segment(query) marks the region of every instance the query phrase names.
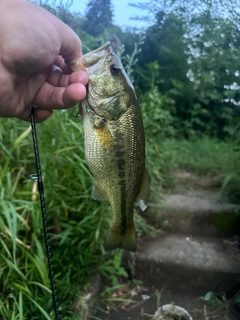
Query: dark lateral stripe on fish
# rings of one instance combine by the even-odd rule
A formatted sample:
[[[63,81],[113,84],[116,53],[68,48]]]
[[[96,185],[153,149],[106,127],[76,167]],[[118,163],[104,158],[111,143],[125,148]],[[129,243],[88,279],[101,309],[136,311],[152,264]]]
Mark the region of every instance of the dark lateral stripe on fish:
[[[118,171],[118,175],[120,179],[118,183],[120,186],[120,190],[121,196],[120,194],[121,204],[121,235],[124,235],[127,227],[127,219],[126,204],[127,206],[126,199],[126,192],[125,171],[125,167],[126,163],[124,158],[125,152],[123,151],[124,147],[121,143],[118,142],[122,141],[123,143],[123,136],[121,132],[117,132],[117,135],[116,133],[118,143],[115,147],[115,154],[118,159],[117,164]]]
[[[116,152],[116,156],[119,157],[123,157],[125,154],[125,152],[120,150],[117,150]]]
[[[121,195],[121,235],[124,235],[127,228],[127,223],[126,206],[126,185],[125,180],[121,180],[117,183],[120,185]]]
[[[117,163],[117,164],[119,171],[123,171],[124,173],[123,169],[124,171],[125,164],[125,160],[122,158],[120,158]]]
[[[126,163],[124,158],[125,154],[124,148],[124,136],[123,134],[120,130],[115,132],[115,136],[117,144],[114,145],[115,153],[115,154],[118,159],[117,164],[118,172],[118,176],[120,179],[118,183],[120,186],[120,190],[121,196],[120,194],[121,204],[121,235],[124,235],[126,231],[127,227],[127,207],[126,209],[127,203],[126,201],[127,197],[126,192],[125,171],[125,167]]]

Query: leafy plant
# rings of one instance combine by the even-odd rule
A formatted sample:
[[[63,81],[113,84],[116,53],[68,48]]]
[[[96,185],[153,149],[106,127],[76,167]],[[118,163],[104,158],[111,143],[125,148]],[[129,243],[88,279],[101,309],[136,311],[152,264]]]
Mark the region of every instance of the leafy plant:
[[[225,293],[219,293],[217,294],[210,291],[206,293],[202,298],[206,303],[212,307],[217,310],[225,308],[230,305],[238,305],[240,302],[240,291],[237,292],[231,299],[227,299],[225,295]]]
[[[94,201],[91,196],[93,178],[86,164],[83,152],[82,125],[66,111],[61,111],[56,113],[47,121],[37,126],[38,139],[44,186],[46,206],[52,251],[52,256],[61,311],[64,319],[75,316],[72,307],[76,297],[82,294],[85,286],[93,274],[97,273],[108,279],[113,286],[118,285],[118,276],[128,276],[121,265],[121,251],[105,254],[103,247],[103,241],[111,219],[111,210],[107,202]],[[35,162],[32,143],[31,131],[29,125],[16,119],[0,119],[1,129],[0,162],[0,268],[0,307],[2,319],[13,319],[17,315],[21,315],[21,319],[52,319],[53,315],[51,296],[44,242],[39,197],[36,191],[36,184],[29,179],[29,175],[35,172]],[[143,218],[136,220],[138,234],[152,232]]]
[[[226,199],[231,201],[233,203],[240,204],[240,171],[239,167],[240,157],[240,134],[239,136],[240,130],[240,125],[237,125],[233,135],[232,136],[232,146],[233,162],[233,166],[227,173],[222,184],[221,191],[221,196]]]
[[[210,291],[208,292],[201,298],[205,301],[211,306],[215,308],[222,308],[224,306],[224,302],[226,301],[225,295],[223,294],[218,295]]]
[[[66,313],[70,313],[72,301],[81,284],[86,283],[92,272],[105,262],[106,257],[103,250],[103,240],[110,217],[110,211],[106,203],[95,202],[91,198],[91,188],[93,181],[85,162],[83,153],[82,132],[81,125],[70,119],[68,113],[63,110],[43,124],[38,126],[38,134],[47,212],[53,252],[53,264],[55,270],[61,308]],[[51,299],[43,236],[41,212],[35,188],[28,176],[35,171],[35,162],[32,147],[32,139],[30,134],[29,125],[16,120],[9,119],[4,121],[0,119],[2,140],[0,152],[0,185],[1,189],[0,198],[0,231],[1,235],[0,262],[1,267],[0,278],[0,285],[1,314],[4,319],[11,319],[16,314],[23,314],[22,320],[28,317],[50,319],[52,312]]]
[[[202,175],[222,175],[223,178],[227,173],[227,172],[235,167],[235,162],[237,159],[237,155],[233,151],[231,143],[226,141],[219,141],[205,136],[205,137],[188,140],[184,139],[174,139],[166,141],[166,148],[174,151],[174,161],[175,167],[181,169],[185,169],[197,174]]]

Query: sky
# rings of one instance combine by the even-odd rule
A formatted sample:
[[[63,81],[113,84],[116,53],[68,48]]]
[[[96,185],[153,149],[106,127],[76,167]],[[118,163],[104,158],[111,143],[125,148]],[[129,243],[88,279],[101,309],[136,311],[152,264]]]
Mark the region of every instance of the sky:
[[[145,27],[147,26],[146,22],[130,20],[130,18],[135,16],[138,15],[142,15],[142,11],[134,7],[129,6],[128,4],[131,3],[136,3],[141,2],[138,0],[112,0],[112,2],[114,9],[114,14],[113,23],[120,26],[123,29],[127,28],[125,27],[130,27],[134,28],[135,27],[140,28]],[[73,3],[71,7],[70,6],[70,11],[77,12],[84,14],[86,10],[86,6],[89,1],[90,0],[73,0]]]

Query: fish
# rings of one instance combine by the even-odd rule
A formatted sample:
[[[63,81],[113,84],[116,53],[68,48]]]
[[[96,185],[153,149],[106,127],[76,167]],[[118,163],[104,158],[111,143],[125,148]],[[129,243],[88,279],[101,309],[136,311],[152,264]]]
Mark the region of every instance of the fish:
[[[95,179],[92,194],[94,200],[108,200],[112,210],[112,221],[104,242],[105,251],[109,251],[118,248],[135,252],[137,245],[135,228],[133,218],[135,201],[143,211],[147,208],[149,193],[148,175],[145,167],[145,139],[143,123],[140,107],[132,84],[124,68],[120,59],[113,50],[109,41],[101,47],[84,55],[79,59],[71,62],[72,71],[83,70],[87,71],[89,78],[86,98],[81,101],[80,110],[83,120],[84,151],[87,164]]]

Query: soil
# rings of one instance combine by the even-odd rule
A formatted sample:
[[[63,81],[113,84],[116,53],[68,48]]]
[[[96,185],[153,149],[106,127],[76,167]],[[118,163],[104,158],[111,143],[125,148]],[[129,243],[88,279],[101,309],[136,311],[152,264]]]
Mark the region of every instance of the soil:
[[[112,302],[104,306],[102,311],[98,311],[94,316],[104,320],[148,320],[152,318],[159,306],[171,303],[183,307],[192,316],[193,320],[240,320],[240,313],[236,310],[233,302],[229,301],[222,302],[219,295],[219,303],[216,302],[216,307],[209,306],[201,297],[175,290],[168,290],[164,287],[159,291],[153,287],[145,287],[141,286],[131,287],[127,284],[113,293],[112,298],[129,299],[135,301],[134,303]]]

